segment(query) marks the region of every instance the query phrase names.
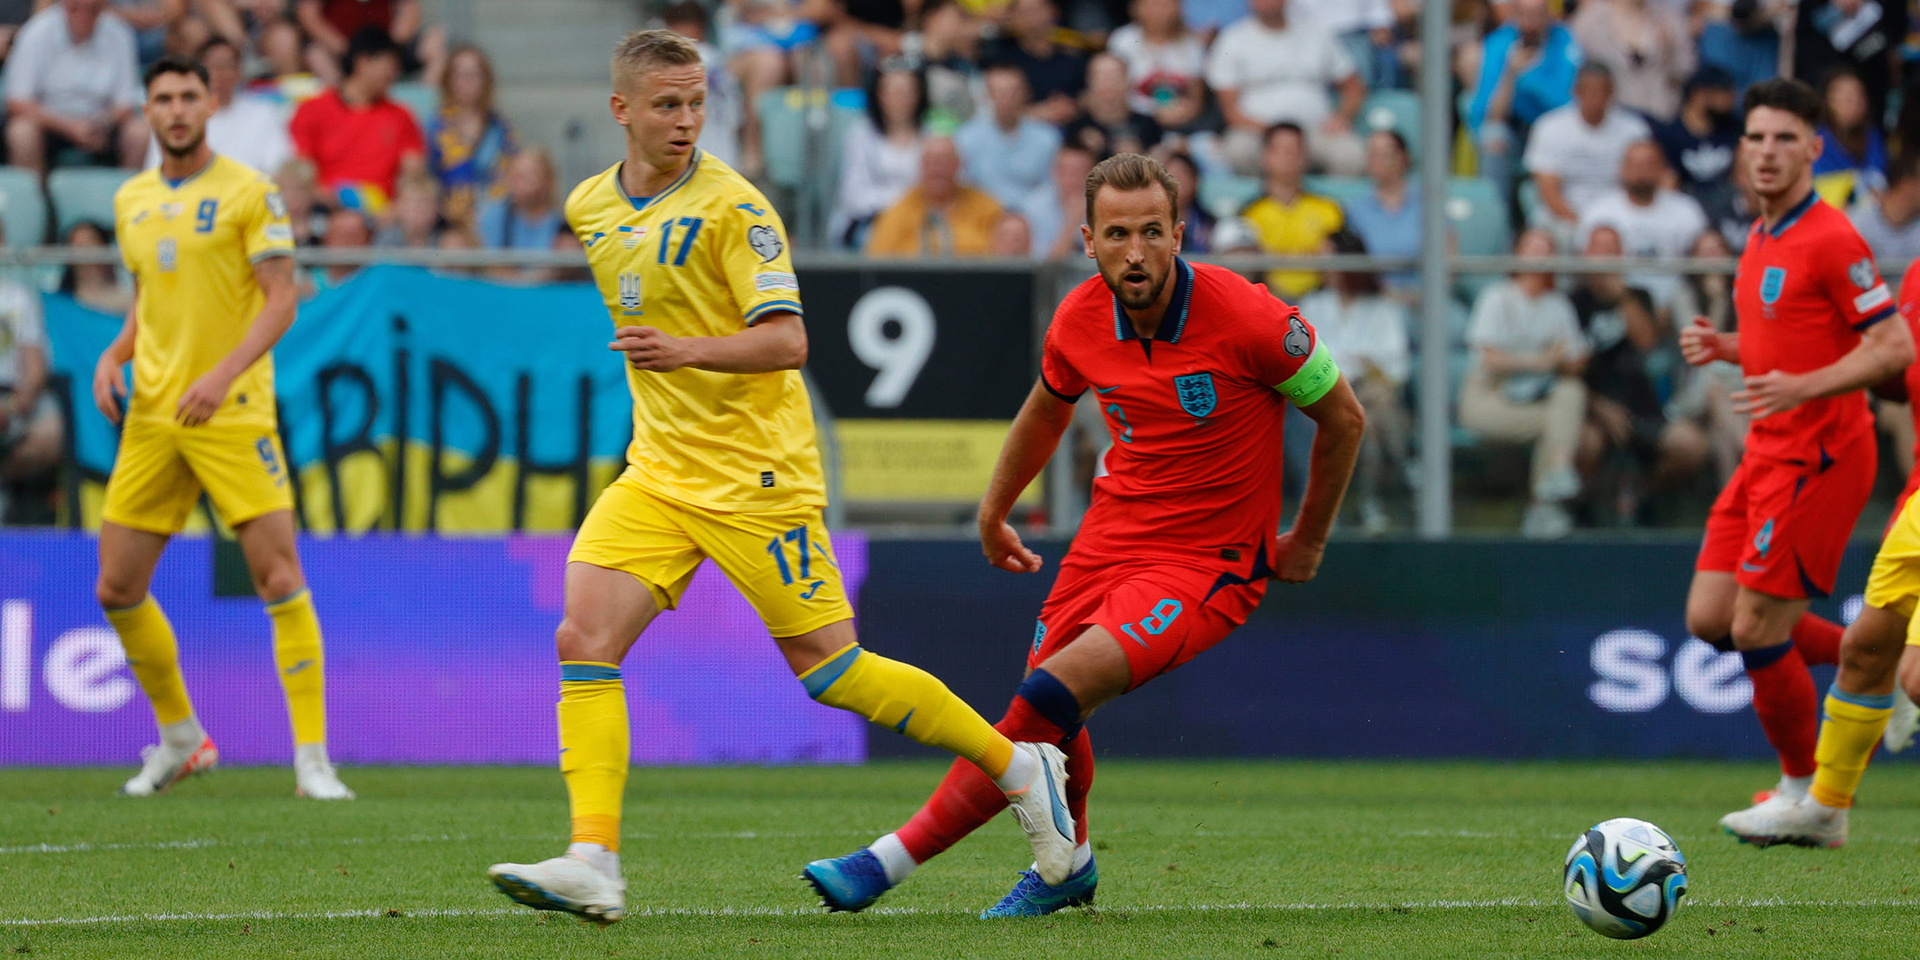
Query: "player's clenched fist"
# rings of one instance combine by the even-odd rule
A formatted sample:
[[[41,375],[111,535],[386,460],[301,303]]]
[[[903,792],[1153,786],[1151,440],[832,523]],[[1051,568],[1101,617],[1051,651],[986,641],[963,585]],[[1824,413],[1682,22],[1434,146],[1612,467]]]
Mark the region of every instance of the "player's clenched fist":
[[[980,525],[980,531],[984,555],[995,566],[1010,572],[1021,573],[1037,572],[1042,566],[1042,558],[1024,546],[1015,529],[1003,520],[989,521],[983,518]]]
[[[1682,330],[1679,336],[1679,344],[1685,361],[1690,365],[1701,366],[1721,358],[1721,336],[1709,319],[1703,316],[1696,316],[1692,325]]]
[[[118,425],[121,418],[120,399],[129,395],[121,364],[113,360],[110,355],[103,354],[97,363],[92,386],[93,397],[97,408],[112,423]]]
[[[1314,579],[1324,554],[1325,544],[1312,544],[1296,539],[1291,531],[1278,536],[1274,553],[1273,572],[1269,579],[1290,583],[1304,583]]]
[[[691,365],[696,360],[687,341],[670,335],[656,328],[639,326],[625,326],[616,329],[616,340],[608,344],[611,350],[625,352],[631,365],[637,369],[658,372],[667,372]]]

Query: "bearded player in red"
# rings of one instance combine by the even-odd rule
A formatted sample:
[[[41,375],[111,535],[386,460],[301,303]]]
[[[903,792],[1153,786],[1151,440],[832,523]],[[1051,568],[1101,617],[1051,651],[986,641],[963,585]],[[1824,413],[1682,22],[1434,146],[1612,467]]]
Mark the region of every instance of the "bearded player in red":
[[[1256,608],[1270,579],[1299,584],[1315,576],[1365,429],[1362,409],[1314,330],[1294,309],[1227,269],[1182,261],[1178,185],[1157,161],[1126,153],[1098,164],[1087,178],[1086,251],[1101,271],[1063,300],[1046,335],[1041,376],[1012,427],[979,514],[980,532],[988,561],[1014,573],[1035,573],[1043,564],[1005,521],[1016,499],[1048,462],[1083,395],[1099,404],[1113,441],[1091,505],[1038,619],[1025,678],[998,730],[1061,746],[1067,755],[1067,795],[1077,847],[1070,875],[1050,877],[1029,869],[1010,894],[983,916],[1037,916],[1092,901],[1098,877],[1085,831],[1085,803],[1094,763],[1084,720],[1097,706],[1181,665],[1226,637]],[[809,864],[804,872],[831,911],[864,910],[919,865],[957,842],[1008,804],[1004,795],[970,765],[955,764],[927,804],[906,825],[854,854]],[[1306,490],[1291,532],[1279,535],[1283,420],[1290,401],[1318,424]]]
[[[1745,386],[1734,395],[1736,409],[1752,418],[1742,464],[1712,509],[1687,602],[1687,625],[1692,634],[1723,649],[1739,650],[1752,685],[1755,712],[1783,767],[1780,784],[1753,807],[1721,818],[1722,828],[1742,836],[1746,818],[1770,816],[1775,807],[1797,804],[1807,795],[1814,774],[1819,702],[1795,634],[1821,633],[1821,647],[1836,629],[1807,615],[1809,599],[1830,595],[1845,547],[1872,488],[1877,464],[1876,437],[1864,389],[1901,373],[1914,359],[1914,340],[1873,264],[1871,251],[1843,214],[1823,202],[1813,190],[1811,166],[1821,153],[1821,99],[1808,85],[1792,79],[1755,83],[1746,93],[1742,157],[1762,215],[1751,230],[1734,285],[1738,333],[1717,333],[1702,319],[1681,334],[1683,356],[1696,366],[1720,359],[1742,364]]]

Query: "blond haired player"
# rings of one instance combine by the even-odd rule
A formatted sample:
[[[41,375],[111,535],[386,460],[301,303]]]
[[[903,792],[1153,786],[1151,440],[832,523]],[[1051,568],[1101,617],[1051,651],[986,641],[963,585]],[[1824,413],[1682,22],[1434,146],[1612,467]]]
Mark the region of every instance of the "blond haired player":
[[[610,923],[624,915],[624,886],[619,867],[620,821],[630,748],[627,706],[619,665],[641,632],[661,611],[673,608],[701,562],[711,558],[756,609],[808,695],[973,762],[1005,792],[1032,843],[1038,870],[1058,883],[1071,869],[1074,829],[1063,799],[1064,757],[1053,745],[1013,743],[926,672],[861,649],[823,519],[824,485],[808,394],[799,370],[808,355],[800,298],[781,221],[763,195],[734,170],[698,149],[707,85],[698,49],[677,35],[658,30],[633,33],[613,54],[611,111],[626,133],[626,160],[578,185],[566,202],[567,219],[583,246],[616,330],[611,349],[624,353],[634,402],[634,435],[626,471],[602,493],[576,536],[566,572],[565,612],[556,637],[561,666],[560,763],[571,801],[572,843],[565,855],[534,864],[495,864],[488,872],[500,890],[521,903]]]
[[[180,672],[175,634],[148,589],[155,564],[171,536],[182,529],[203,490],[236,537],[272,621],[276,666],[286,696],[295,747],[296,793],[318,799],[352,799],[326,756],[322,638],[296,550],[289,471],[279,445],[270,350],[296,318],[293,241],[284,203],[268,177],[211,151],[204,138],[215,107],[204,66],[189,58],[170,55],[147,69],[145,115],[162,148],[162,164],[125,182],[114,198],[120,252],[137,285],[137,299],[118,336],[97,362],[92,389],[101,412],[124,428],[103,505],[98,597],[155,712],[161,743],[147,752],[142,770],[122,787],[128,795],[150,796],[217,763],[217,750],[195,716]],[[121,410],[128,391],[121,367],[130,359],[135,369],[132,396]]]

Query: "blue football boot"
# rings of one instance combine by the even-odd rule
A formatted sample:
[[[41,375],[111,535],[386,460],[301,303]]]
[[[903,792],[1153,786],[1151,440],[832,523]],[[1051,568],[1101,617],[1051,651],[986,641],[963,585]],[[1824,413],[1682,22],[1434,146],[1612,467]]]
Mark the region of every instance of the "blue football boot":
[[[1034,870],[1023,871],[1020,881],[1000,902],[980,915],[982,919],[1002,917],[1032,917],[1043,916],[1070,907],[1092,905],[1098,881],[1097,865],[1090,859],[1087,865],[1070,875],[1065,882],[1057,886],[1047,885]]]
[[[892,886],[878,857],[868,849],[864,848],[851,854],[837,858],[817,860],[804,867],[802,878],[809,882],[822,899],[823,905],[831,912],[858,912],[872,905]]]

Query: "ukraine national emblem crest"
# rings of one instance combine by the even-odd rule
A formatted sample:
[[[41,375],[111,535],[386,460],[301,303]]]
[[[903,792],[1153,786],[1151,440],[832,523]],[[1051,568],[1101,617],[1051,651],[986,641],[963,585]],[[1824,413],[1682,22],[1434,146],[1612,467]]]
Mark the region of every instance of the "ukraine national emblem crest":
[[[1210,414],[1215,408],[1217,400],[1216,392],[1210,373],[1200,373],[1175,377],[1173,381],[1182,409],[1191,416],[1204,417]]]

